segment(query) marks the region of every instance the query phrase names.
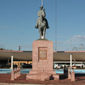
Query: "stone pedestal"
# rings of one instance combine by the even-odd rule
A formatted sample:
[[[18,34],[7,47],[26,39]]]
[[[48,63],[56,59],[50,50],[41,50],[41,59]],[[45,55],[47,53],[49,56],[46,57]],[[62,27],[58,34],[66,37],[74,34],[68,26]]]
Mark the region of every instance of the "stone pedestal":
[[[51,76],[56,79],[59,79],[59,75],[58,74],[57,76],[55,71],[53,71],[53,42],[52,41],[44,40],[36,40],[38,41],[34,41],[33,44],[32,60],[32,69],[29,73],[28,75],[27,73],[26,79],[38,79],[43,81],[47,79],[50,79],[50,75]]]

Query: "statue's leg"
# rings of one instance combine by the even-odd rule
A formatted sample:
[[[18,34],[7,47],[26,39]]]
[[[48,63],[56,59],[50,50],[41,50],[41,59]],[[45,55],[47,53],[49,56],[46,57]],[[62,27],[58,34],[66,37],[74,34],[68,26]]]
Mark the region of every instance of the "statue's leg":
[[[37,20],[35,28],[38,28],[39,21],[39,17],[38,20]]]
[[[45,40],[45,37],[46,27],[44,27],[43,32],[43,36]]]
[[[40,38],[41,40],[41,31],[39,27],[39,30]]]
[[[46,18],[45,17],[46,24],[46,28],[49,28],[48,22]]]

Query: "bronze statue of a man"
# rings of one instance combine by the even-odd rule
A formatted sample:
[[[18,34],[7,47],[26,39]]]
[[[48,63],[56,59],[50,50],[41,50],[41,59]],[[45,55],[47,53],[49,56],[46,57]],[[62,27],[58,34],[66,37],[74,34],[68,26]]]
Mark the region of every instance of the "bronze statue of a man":
[[[45,9],[44,10],[42,5],[40,8],[40,10],[37,15],[38,15],[38,18],[37,23],[35,27],[36,28],[40,29],[39,30],[40,35],[40,39],[45,39],[45,37],[46,27],[48,29],[49,28],[47,19],[44,17],[46,16]]]

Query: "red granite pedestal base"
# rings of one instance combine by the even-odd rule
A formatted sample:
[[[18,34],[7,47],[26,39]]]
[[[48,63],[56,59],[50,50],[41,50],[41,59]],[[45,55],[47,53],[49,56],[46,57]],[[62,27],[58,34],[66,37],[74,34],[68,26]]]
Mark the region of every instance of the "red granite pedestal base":
[[[59,75],[58,74],[57,76],[55,71],[53,71],[53,42],[52,41],[44,40],[36,40],[38,41],[34,41],[33,44],[32,60],[32,70],[27,74],[26,79],[38,79],[43,81],[47,79],[50,79],[52,77],[55,79],[59,79]]]

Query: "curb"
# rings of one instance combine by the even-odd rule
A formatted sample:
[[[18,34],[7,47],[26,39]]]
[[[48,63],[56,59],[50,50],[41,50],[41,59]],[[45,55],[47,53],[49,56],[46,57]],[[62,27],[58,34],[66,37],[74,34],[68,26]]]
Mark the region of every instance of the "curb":
[[[0,83],[0,85],[42,85],[40,84],[22,84],[14,83],[16,84],[10,83]],[[41,84],[44,85],[48,85],[46,84]]]

